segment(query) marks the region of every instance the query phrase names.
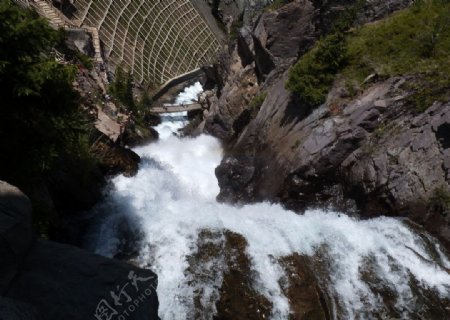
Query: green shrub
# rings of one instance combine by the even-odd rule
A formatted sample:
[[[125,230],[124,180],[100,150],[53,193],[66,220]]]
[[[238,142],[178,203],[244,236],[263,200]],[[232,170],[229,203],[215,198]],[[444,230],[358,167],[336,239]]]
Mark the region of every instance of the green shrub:
[[[298,95],[302,101],[303,107],[311,109],[317,107],[325,102],[327,95],[333,84],[336,74],[340,72],[347,62],[347,40],[346,33],[348,29],[352,27],[359,11],[366,2],[363,0],[358,0],[343,11],[332,26],[330,34],[320,39],[312,49],[307,53],[291,68],[286,86],[289,90]]]
[[[76,52],[76,58],[86,69],[91,70],[93,69],[94,65],[92,59],[86,55],[80,52]]]
[[[312,50],[307,53],[291,68],[286,85],[289,90],[297,94],[301,99],[305,107],[313,108],[318,106],[325,102],[328,93],[333,83],[336,74],[342,69],[346,62],[347,58],[345,37],[343,33],[337,32],[320,40]]]
[[[58,63],[52,56],[52,49],[58,45],[63,31],[57,31],[50,27],[46,20],[40,18],[34,11],[21,9],[8,0],[0,0],[0,95],[2,99],[0,106],[0,179],[16,185],[26,192],[39,188],[55,173],[63,170],[82,180],[92,183],[89,179],[95,161],[90,154],[88,116],[79,106],[79,94],[71,87],[77,73],[75,67]],[[50,224],[54,220],[54,212],[38,203],[32,198],[38,232],[47,232]]]
[[[250,108],[248,109],[258,109],[261,107],[265,100],[267,96],[267,93],[265,92],[263,92],[253,98],[249,103],[248,107]]]
[[[377,74],[381,78],[404,75],[413,75],[413,81],[405,84],[406,88],[413,93],[408,99],[417,111],[424,111],[436,101],[448,101],[450,97],[450,2],[446,0],[424,0],[416,2],[411,8],[399,12],[384,20],[371,24],[366,25],[350,33],[344,33],[345,28],[349,27],[355,10],[348,10],[342,19],[343,23],[337,23],[333,34],[322,39],[291,68],[286,88],[299,95],[306,107],[316,107],[323,103],[332,85],[337,73],[342,75],[347,86],[356,83],[362,86],[365,78],[372,74]],[[346,88],[353,92],[352,88]]]

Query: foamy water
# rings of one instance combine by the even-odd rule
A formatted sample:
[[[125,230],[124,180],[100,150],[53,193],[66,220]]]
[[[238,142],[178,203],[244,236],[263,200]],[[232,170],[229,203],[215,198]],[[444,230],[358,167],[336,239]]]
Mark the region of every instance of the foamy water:
[[[159,142],[135,149],[142,159],[138,175],[130,178],[119,176],[112,180],[113,187],[106,201],[95,210],[109,213],[95,231],[95,238],[91,243],[96,252],[108,256],[114,256],[123,241],[121,227],[126,220],[133,230],[141,235],[138,245],[138,263],[157,272],[159,278],[158,295],[160,302],[160,316],[163,320],[182,319],[191,319],[196,287],[190,284],[190,275],[185,271],[190,267],[186,258],[197,251],[198,232],[202,230],[229,230],[244,236],[248,243],[247,252],[252,264],[255,288],[273,303],[272,319],[289,319],[289,304],[280,287],[280,281],[285,275],[276,259],[296,253],[313,256],[319,248],[325,248],[328,261],[327,292],[339,306],[340,316],[345,319],[370,319],[370,312],[384,309],[382,298],[371,290],[360,274],[365,262],[370,257],[371,268],[386,287],[396,293],[396,305],[405,320],[414,308],[415,294],[410,282],[411,276],[415,278],[421,287],[431,290],[442,298],[450,296],[450,275],[443,268],[450,268],[450,262],[439,249],[439,245],[430,240],[437,257],[430,250],[422,237],[399,220],[384,217],[363,221],[351,218],[342,213],[319,210],[309,210],[303,215],[298,215],[277,205],[266,203],[237,207],[216,203],[215,198],[219,191],[214,171],[222,159],[222,150],[219,142],[214,138],[204,135],[194,138],[180,138],[166,134]],[[222,281],[220,276],[215,278],[205,291],[209,298],[201,301],[212,304],[211,297],[216,297]],[[171,123],[175,129],[182,124]],[[216,261],[216,266],[220,266],[221,261]],[[212,265],[204,265],[206,270]]]
[[[161,115],[161,124],[155,127],[159,134],[160,139],[166,139],[176,134],[178,130],[184,127],[188,122],[186,118],[187,116],[187,112],[177,112],[175,113],[169,113]],[[203,90],[200,82],[196,82],[195,84],[186,88],[177,96],[174,105],[184,104],[188,104],[196,102],[198,96]]]

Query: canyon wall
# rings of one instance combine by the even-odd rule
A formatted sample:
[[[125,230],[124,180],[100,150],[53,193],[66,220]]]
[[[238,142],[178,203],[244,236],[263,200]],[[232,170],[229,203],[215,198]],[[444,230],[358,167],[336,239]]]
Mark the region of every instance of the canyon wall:
[[[222,139],[227,147],[226,155],[216,172],[221,189],[218,199],[229,202],[247,202],[266,200],[281,202],[289,208],[300,211],[307,207],[328,206],[367,217],[382,215],[406,216],[423,225],[448,245],[450,241],[449,217],[447,209],[435,210],[442,207],[450,188],[449,145],[450,107],[448,102],[437,102],[429,104],[424,112],[415,112],[410,98],[415,92],[407,87],[417,81],[416,76],[406,75],[377,79],[369,79],[365,89],[352,96],[344,83],[336,80],[327,97],[326,102],[313,111],[303,107],[302,98],[286,89],[289,68],[310,49],[318,38],[329,31],[330,21],[346,9],[341,1],[318,1],[296,0],[279,9],[263,13],[255,24],[240,29],[237,40],[228,52],[223,54],[215,68],[217,91],[206,95],[209,109],[200,128]],[[357,15],[355,22],[359,25],[385,17],[395,11],[409,6],[411,1],[367,1]]]

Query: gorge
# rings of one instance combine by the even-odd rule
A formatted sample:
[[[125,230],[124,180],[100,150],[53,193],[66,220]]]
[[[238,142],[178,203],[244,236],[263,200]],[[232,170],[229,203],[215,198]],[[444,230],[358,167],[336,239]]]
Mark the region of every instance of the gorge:
[[[235,319],[286,319],[290,318],[375,319],[389,318],[412,319],[444,319],[448,311],[450,287],[450,262],[439,244],[418,227],[406,221],[386,217],[364,220],[325,208],[306,210],[303,216],[284,209],[279,205],[266,202],[251,205],[235,206],[217,203],[215,199],[220,190],[213,172],[222,159],[222,150],[219,141],[207,135],[190,138],[181,138],[161,133],[169,126],[174,132],[183,125],[183,121],[168,119],[159,126],[161,141],[133,149],[142,159],[139,171],[135,177],[115,177],[106,200],[95,209],[100,221],[88,238],[88,246],[97,253],[111,257],[132,256],[132,261],[155,272],[159,276],[158,294],[160,302],[159,316],[163,319],[206,319],[231,317]],[[233,281],[232,273],[241,273],[247,282],[230,284],[237,292],[224,292],[225,281]],[[252,305],[238,309],[237,299],[245,299]],[[244,244],[229,247],[233,237],[237,237]],[[248,265],[239,264],[239,256],[244,256]],[[240,297],[249,290],[254,297]],[[221,300],[226,293],[230,296],[225,303]]]
[[[79,139],[56,140],[66,152],[49,150],[51,161],[38,178],[25,179],[27,149],[17,152],[13,121],[4,121],[0,143],[7,152],[0,157],[0,179],[18,185],[32,200],[13,187],[0,181],[0,251],[4,276],[0,278],[0,319],[107,319],[231,319],[235,320],[272,319],[448,319],[450,311],[450,7],[446,0],[354,0],[123,1],[42,1],[66,23],[66,46],[82,50],[79,56],[58,43],[52,50],[47,61],[77,67],[72,84],[81,97],[76,117],[88,123],[83,126],[62,126],[66,132],[83,132]],[[152,111],[195,102],[200,107],[190,112],[161,114]],[[48,151],[30,136],[43,134],[38,121],[22,140]],[[10,119],[29,119],[16,111],[0,109]],[[57,242],[38,239],[31,231],[31,210],[38,235]],[[6,86],[11,75],[0,68],[0,80]],[[0,23],[5,39],[16,34]],[[20,0],[20,5],[36,7],[39,1]],[[30,101],[19,94],[14,108]],[[0,46],[0,61],[10,58]],[[195,69],[195,77],[181,75]],[[184,78],[172,86],[169,79]],[[39,101],[46,105],[45,91]],[[169,85],[155,92],[168,79]],[[16,151],[21,162],[12,160]],[[17,71],[17,82],[25,78]],[[43,142],[56,138],[44,135]]]

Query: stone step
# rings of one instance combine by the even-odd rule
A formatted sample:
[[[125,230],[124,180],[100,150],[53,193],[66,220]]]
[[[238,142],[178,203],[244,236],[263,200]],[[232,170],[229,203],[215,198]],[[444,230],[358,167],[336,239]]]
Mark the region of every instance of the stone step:
[[[44,1],[40,0],[37,0],[34,2],[39,12],[50,21],[50,23],[56,26],[60,27],[65,25],[66,23],[65,22],[58,13],[55,8],[54,8],[48,3]]]

